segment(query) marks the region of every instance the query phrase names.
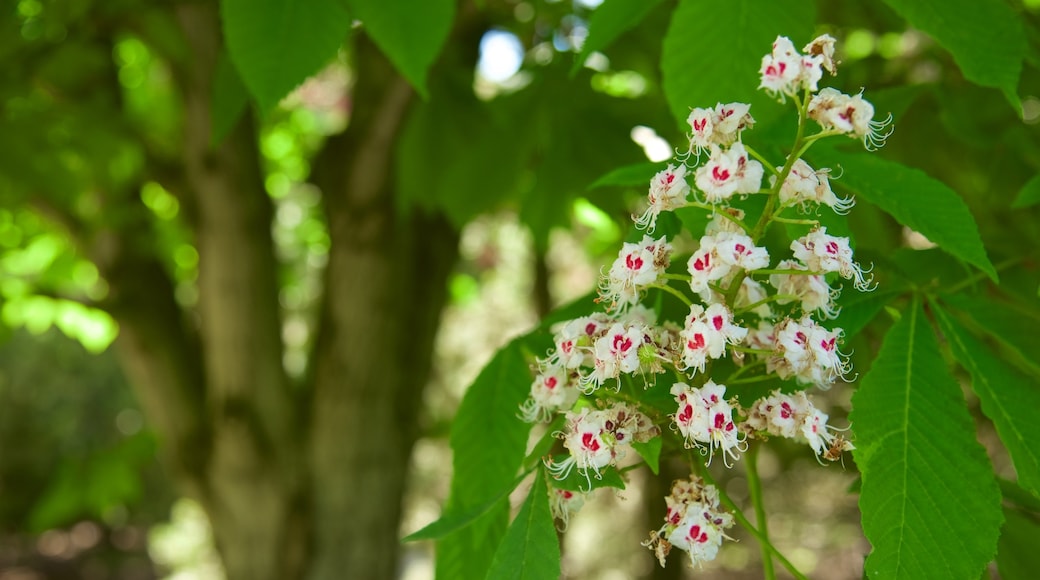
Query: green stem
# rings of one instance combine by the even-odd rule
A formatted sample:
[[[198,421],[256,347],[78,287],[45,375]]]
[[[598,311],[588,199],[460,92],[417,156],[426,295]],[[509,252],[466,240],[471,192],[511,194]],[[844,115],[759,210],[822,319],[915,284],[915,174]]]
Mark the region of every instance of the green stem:
[[[819,220],[801,219],[795,219],[779,217],[778,215],[774,215],[771,219],[772,222],[784,223],[798,225],[819,225]]]
[[[751,354],[770,355],[775,354],[773,350],[762,349],[758,349],[746,347],[736,346],[731,346],[732,350],[746,353]]]
[[[827,273],[825,272],[809,270],[787,269],[761,269],[753,271],[753,274],[761,274],[770,275],[774,274],[795,275],[803,275],[808,276],[823,275]]]
[[[719,215],[738,225],[741,229],[747,233],[750,232],[747,225],[734,216],[725,211],[720,211],[715,206],[698,202],[688,202],[682,207],[689,208],[689,207],[702,209],[710,211],[717,215]]]
[[[671,287],[666,284],[653,284],[646,286],[649,288],[655,288],[669,293],[681,300],[687,307],[692,306],[692,301],[682,293],[676,289]]]
[[[951,294],[973,285],[981,280],[989,277],[989,274],[981,271],[945,289],[943,292]],[[998,272],[1023,261],[1025,258],[1020,256],[1006,260],[994,266],[994,270]]]
[[[777,378],[774,372],[769,374],[727,381],[727,386],[744,384],[748,384],[770,380]]]
[[[682,274],[667,273],[659,274],[659,278],[669,280],[673,280],[682,281],[688,283],[691,281],[691,276]]]
[[[803,574],[776,548],[772,545],[768,537],[764,535],[750,523],[741,510],[722,488],[718,486],[710,474],[709,470],[705,468],[698,470],[699,474],[710,484],[714,486],[718,491],[721,502],[732,511],[734,516],[738,523],[757,539],[764,548],[771,552],[774,557],[798,580],[808,580],[808,578]]]
[[[745,149],[750,155],[761,163],[769,171],[775,175],[779,175],[779,170],[777,170],[775,166],[764,157],[751,147],[745,144]]]
[[[765,509],[761,483],[757,470],[758,445],[751,445],[748,454],[746,465],[747,478],[750,497],[754,505],[756,520],[759,530],[766,542],[760,544],[764,578],[768,580],[776,580],[771,551],[767,547],[769,541],[768,522]]]
[[[728,385],[745,373],[750,370],[766,364],[766,361],[762,360],[758,360],[742,366],[738,369],[724,381],[724,384]]]
[[[753,310],[765,304],[782,300],[793,301],[799,300],[799,297],[793,295],[775,294],[759,301],[753,303],[742,308],[735,310],[735,315],[739,315]]]

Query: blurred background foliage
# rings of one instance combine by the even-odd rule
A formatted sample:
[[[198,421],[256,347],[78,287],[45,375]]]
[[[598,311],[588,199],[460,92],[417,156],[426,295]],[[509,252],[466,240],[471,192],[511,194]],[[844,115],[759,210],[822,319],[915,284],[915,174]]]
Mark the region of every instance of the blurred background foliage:
[[[196,209],[178,191],[174,169],[183,146],[185,110],[174,76],[189,57],[168,9],[175,0],[16,0],[0,7],[0,468],[0,578],[152,578],[184,569],[205,578],[220,575],[198,506],[179,500],[156,456],[157,442],[109,348],[119,328],[106,309],[108,286],[86,248],[103,245],[112,231],[129,231],[159,259],[176,286],[176,301],[195,316],[199,256],[191,227]],[[461,231],[461,257],[450,279],[451,299],[437,343],[433,382],[426,394],[402,528],[410,531],[433,518],[448,489],[447,426],[464,387],[506,337],[529,327],[552,307],[592,290],[598,270],[626,234],[650,174],[684,139],[661,88],[661,41],[676,3],[648,2],[642,23],[579,60],[598,1],[490,0],[458,7],[481,14],[481,52],[468,69],[436,65],[428,81],[430,98],[412,109],[394,150],[399,212],[441,212]],[[896,131],[880,155],[923,170],[957,190],[972,210],[993,263],[1003,267],[999,290],[979,279],[979,290],[1003,305],[1007,296],[1029,307],[1001,320],[1024,338],[1040,319],[1036,254],[1040,244],[1037,207],[1014,208],[1012,202],[1040,170],[1039,2],[1014,0],[1010,3],[1031,34],[1018,111],[1000,91],[967,82],[949,54],[881,2],[819,1],[814,30],[839,37],[843,64],[837,87],[853,93],[865,86],[878,111],[894,112]],[[278,259],[285,370],[299,380],[307,373],[330,242],[320,191],[312,181],[311,166],[328,138],[349,126],[354,73],[347,47],[272,109],[244,113],[257,116],[264,186],[275,207],[272,234]],[[790,557],[815,577],[851,577],[867,548],[858,528],[855,502],[844,493],[853,476],[835,469],[809,483],[797,475],[807,463],[781,447],[763,469],[778,520],[773,526],[780,547],[798,547]],[[662,494],[650,485],[609,510],[633,523],[634,537],[617,538],[605,555],[594,516],[575,522],[564,565],[572,577],[622,578],[654,574],[649,554],[634,553]],[[906,280],[880,279],[881,288],[964,279],[963,266],[936,253],[911,251],[912,235],[870,204],[860,204],[848,221],[865,261],[892,265]],[[234,78],[217,88],[214,134],[217,139],[246,108],[235,100]],[[726,552],[715,577],[752,574],[756,554],[747,541]],[[852,343],[858,372],[866,372],[884,323],[870,327]],[[429,549],[411,546],[402,556],[404,574],[428,575]],[[1025,338],[1018,343],[1023,365],[1040,360],[1040,344]],[[998,470],[1011,471],[997,444],[989,441]],[[616,168],[634,164],[637,170],[592,184]],[[1008,525],[1036,527],[1035,521],[1017,515]],[[741,498],[739,476],[729,483]]]

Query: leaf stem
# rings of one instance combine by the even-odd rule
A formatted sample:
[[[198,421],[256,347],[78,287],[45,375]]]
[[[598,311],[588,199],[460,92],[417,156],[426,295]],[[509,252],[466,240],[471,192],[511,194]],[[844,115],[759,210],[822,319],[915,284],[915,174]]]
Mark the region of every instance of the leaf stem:
[[[757,464],[759,445],[751,445],[747,455],[746,469],[749,493],[754,506],[756,519],[761,534],[766,541],[760,544],[764,578],[768,580],[776,580],[776,575],[773,565],[772,555],[767,546],[769,542],[768,521],[765,509],[760,477],[757,471]]]
[[[655,288],[669,293],[676,297],[680,300],[688,307],[692,306],[692,301],[682,293],[676,289],[671,287],[666,284],[652,284],[647,286],[649,288]]]
[[[768,537],[763,535],[757,528],[753,526],[740,509],[728,495],[723,488],[719,487],[707,468],[697,470],[699,475],[703,476],[706,481],[717,489],[720,499],[732,512],[737,522],[759,541],[761,545],[775,556],[778,561],[798,580],[808,580],[779,550],[772,545]]]

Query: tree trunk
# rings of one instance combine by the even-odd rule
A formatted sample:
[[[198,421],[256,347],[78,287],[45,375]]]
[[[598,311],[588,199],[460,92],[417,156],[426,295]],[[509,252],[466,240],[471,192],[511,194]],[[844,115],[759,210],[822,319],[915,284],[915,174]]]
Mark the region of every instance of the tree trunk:
[[[417,431],[416,422],[423,387],[428,379],[433,341],[446,296],[446,279],[456,259],[457,234],[444,220],[434,217],[397,215],[393,191],[393,146],[414,93],[372,44],[360,40],[355,48],[359,82],[354,91],[354,112],[347,133],[329,141],[316,167],[316,178],[325,195],[331,242],[321,329],[316,349],[310,457],[314,487],[315,546],[310,577],[316,580],[347,578],[394,578],[399,543],[398,528],[406,470]]]
[[[429,376],[434,337],[446,296],[446,281],[457,256],[458,232],[439,216],[399,214],[394,204],[394,143],[414,98],[413,91],[372,44],[362,38],[356,44],[357,85],[353,88],[350,127],[329,141],[315,164],[315,182],[323,191],[331,241],[318,334],[308,382],[293,388],[283,368],[276,262],[271,235],[272,203],[264,191],[255,133],[248,115],[218,147],[211,144],[212,79],[221,44],[217,6],[204,2],[176,4],[176,15],[191,52],[191,64],[177,74],[185,105],[185,144],[182,176],[199,253],[198,312],[185,314],[173,299],[173,284],[135,238],[125,235],[106,245],[104,270],[113,298],[110,309],[122,325],[118,346],[144,408],[160,435],[181,490],[200,502],[207,514],[229,580],[393,578],[396,570],[401,500],[424,386]]]

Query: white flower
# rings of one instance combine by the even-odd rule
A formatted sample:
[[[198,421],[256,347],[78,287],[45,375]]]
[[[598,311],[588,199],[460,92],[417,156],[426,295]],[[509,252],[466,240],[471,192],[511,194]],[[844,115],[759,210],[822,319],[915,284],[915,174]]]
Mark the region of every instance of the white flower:
[[[698,108],[693,109],[687,118],[687,122],[691,129],[689,136],[690,142],[690,154],[695,153],[699,156],[700,152],[708,149],[711,145],[728,146],[739,140],[742,131],[753,126],[754,120],[749,113],[750,105],[743,103],[730,103],[726,104],[718,103],[714,109]]]
[[[807,112],[808,116],[818,122],[824,130],[840,132],[861,139],[868,150],[874,150],[882,147],[892,132],[892,118],[891,114],[884,121],[873,121],[874,107],[859,94],[850,96],[831,88],[824,88],[811,99]]]
[[[824,316],[830,319],[836,318],[841,309],[834,304],[840,293],[840,289],[832,289],[827,283],[822,274],[771,274],[769,280],[771,285],[775,287],[779,296],[776,301],[780,304],[787,304],[797,299],[801,304],[802,311],[806,313],[816,311],[822,312]],[[808,267],[794,260],[784,260],[779,263],[777,267],[782,270],[792,270],[809,271]]]
[[[816,171],[803,160],[798,158],[780,189],[779,194],[780,201],[785,205],[799,205],[803,207],[809,202],[827,205],[840,215],[844,215],[854,206],[853,198],[838,198],[834,193],[829,184],[829,169]],[[770,176],[770,185],[775,185],[776,176]],[[776,169],[781,172],[782,167]]]
[[[837,62],[834,60],[835,44],[836,40],[827,33],[818,37],[801,49],[808,55],[821,57],[821,61],[822,67],[828,71],[831,75],[835,75]]]
[[[531,386],[529,398],[521,407],[522,418],[528,422],[545,421],[549,419],[553,413],[569,409],[578,398],[578,390],[571,379],[570,373],[564,368],[560,366],[549,366],[541,371],[535,378]]]
[[[709,160],[696,171],[695,182],[697,186],[705,195],[706,200],[713,204],[727,200],[736,194],[754,193],[760,189],[764,170],[760,162],[750,159],[744,146],[738,141],[727,150],[712,145]]]
[[[802,64],[801,56],[787,37],[779,36],[773,43],[772,52],[762,58],[760,70],[761,81],[759,87],[772,96],[784,101],[785,96],[794,96],[801,90]]]
[[[749,410],[748,419],[744,425],[745,429],[803,441],[809,444],[817,456],[833,461],[839,459],[842,452],[853,449],[853,445],[843,438],[834,434],[834,428],[827,425],[828,416],[813,405],[803,390],[790,395],[783,394],[776,390],[766,397],[758,400]]]
[[[671,248],[664,237],[656,240],[645,235],[639,244],[625,243],[606,277],[600,284],[600,300],[607,302],[609,311],[619,305],[623,309],[638,302],[641,289],[655,282],[660,274],[664,272],[669,263]]]
[[[843,278],[853,280],[856,288],[861,291],[869,291],[876,287],[871,285],[873,277],[866,277],[870,270],[865,271],[851,259],[853,254],[848,238],[828,235],[824,226],[790,243],[795,258],[803,262],[810,270],[820,272],[838,272]]]
[[[775,326],[775,354],[770,360],[766,370],[776,372],[781,379],[795,378],[800,384],[814,384],[821,388],[828,388],[839,378],[843,378],[851,369],[847,355],[842,354],[837,348],[837,341],[842,333],[842,329],[826,330],[806,315],[799,320],[788,319]]]
[[[586,393],[593,391],[609,379],[616,379],[623,373],[635,373],[640,367],[638,349],[642,344],[646,335],[645,328],[638,325],[626,326],[616,322],[604,335],[596,340],[594,344],[594,357],[593,372],[583,377],[581,381]]]
[[[719,492],[714,486],[704,485],[700,478],[692,476],[687,480],[678,480],[674,482],[670,495],[665,498],[667,509],[664,525],[659,529],[651,532],[649,540],[642,543],[655,553],[661,566],[665,566],[665,559],[673,546],[689,553],[695,566],[714,559],[725,535],[724,530],[732,526],[734,522],[733,516],[719,508]]]
[[[592,346],[596,338],[606,329],[610,322],[604,314],[596,314],[588,317],[583,317],[562,323],[555,328],[554,342],[555,348],[548,358],[539,362],[543,364],[554,365],[561,365],[568,369],[575,369],[581,366],[592,366],[593,362]]]
[[[588,494],[584,493],[555,488],[550,487],[549,492],[549,498],[550,508],[553,518],[562,521],[558,528],[560,532],[567,530],[570,515],[577,512],[583,505]]]
[[[676,167],[670,163],[666,169],[657,173],[651,181],[648,194],[649,206],[643,215],[636,220],[637,227],[653,232],[655,228],[657,218],[662,211],[670,211],[683,206],[686,202],[690,187],[685,178],[688,169],[682,164]]]
[[[733,407],[724,397],[726,387],[708,380],[702,388],[693,388],[683,383],[676,383],[670,390],[678,404],[678,408],[673,418],[678,429],[688,444],[706,449],[710,460],[716,450],[722,450],[727,467],[729,459],[737,459],[739,453],[747,450],[746,441],[733,419]]]
[[[717,256],[721,262],[750,271],[761,269],[769,266],[769,255],[765,248],[755,246],[750,237],[741,232],[722,232],[714,236],[714,245]]]

